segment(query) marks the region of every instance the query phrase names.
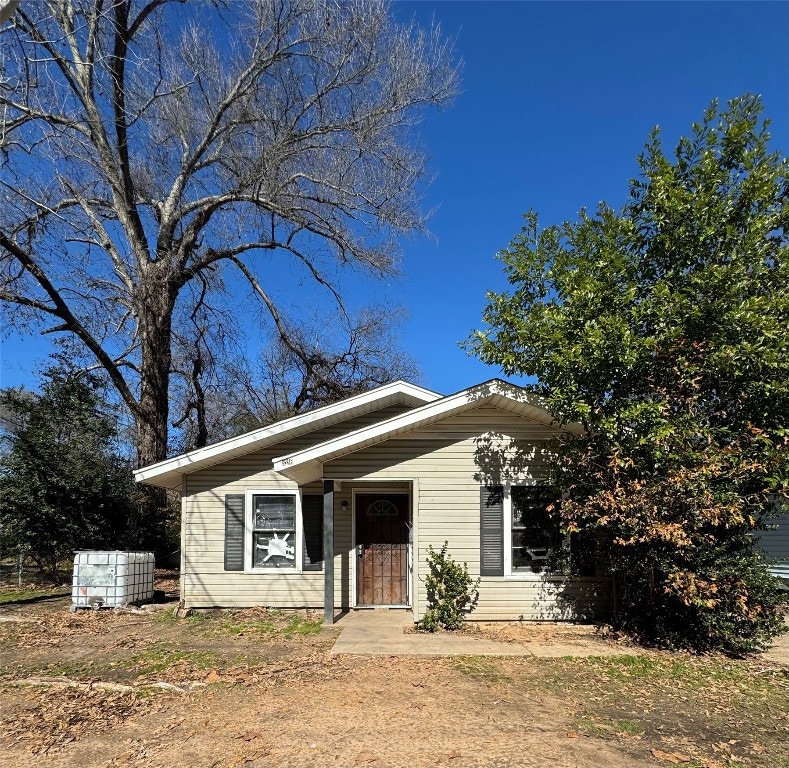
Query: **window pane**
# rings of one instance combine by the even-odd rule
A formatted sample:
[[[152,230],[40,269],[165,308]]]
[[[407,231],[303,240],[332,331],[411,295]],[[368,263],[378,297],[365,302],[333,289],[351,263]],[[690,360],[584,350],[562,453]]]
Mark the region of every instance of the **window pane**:
[[[547,506],[554,500],[555,494],[550,488],[515,486],[511,489],[513,522],[513,527],[525,527],[548,528],[556,525],[547,510]]]
[[[253,500],[253,567],[268,568],[295,568],[296,562],[296,500],[294,495],[254,495]]]
[[[288,567],[295,567],[295,533],[265,532],[254,532],[253,537],[253,566],[277,568]]]
[[[295,496],[287,495],[279,495],[265,496],[259,495],[253,497],[253,530],[289,530],[295,532],[295,513],[296,503]]]
[[[554,501],[556,493],[551,489],[543,487],[515,486],[511,488],[512,512],[512,569],[539,573],[547,570],[549,556],[559,545],[558,519],[549,513],[547,507]]]
[[[544,545],[540,546],[535,537],[533,531],[513,531],[512,537],[513,541],[512,568],[516,570],[530,570],[534,572],[541,572],[545,569],[547,558],[551,550],[549,537],[544,541]]]

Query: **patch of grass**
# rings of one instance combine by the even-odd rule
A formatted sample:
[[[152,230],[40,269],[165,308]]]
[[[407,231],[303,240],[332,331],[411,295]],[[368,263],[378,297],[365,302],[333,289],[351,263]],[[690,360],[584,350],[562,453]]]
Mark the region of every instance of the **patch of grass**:
[[[251,669],[263,667],[271,663],[272,659],[264,653],[258,653],[252,652],[238,654],[229,659],[228,665],[232,667],[245,667]]]
[[[684,751],[701,766],[711,759],[730,767],[745,765],[789,768],[789,676],[785,671],[762,663],[758,657],[740,661],[718,656],[697,656],[675,653],[648,653],[640,656],[629,656],[542,660],[523,668],[515,685],[530,686],[539,685],[540,689],[560,697],[575,710],[574,718],[578,728],[589,736],[602,738],[639,737],[660,748],[672,751],[673,745],[664,741],[665,735],[678,731],[694,735]],[[732,754],[721,754],[718,745],[736,739]]]
[[[648,682],[652,681],[661,682],[686,679],[689,671],[688,664],[680,659],[668,659],[661,657],[645,655],[623,655],[610,657],[592,657],[587,660],[589,664],[604,674],[611,680],[623,681],[636,680],[643,682]]]
[[[210,636],[234,636],[253,635],[267,638],[316,635],[321,632],[323,620],[311,618],[300,613],[286,613],[279,611],[269,611],[247,610],[249,611],[224,612],[218,615],[196,613],[186,619],[189,624],[198,628],[201,632]]]
[[[258,621],[237,621],[232,619],[226,620],[222,620],[214,624],[211,628],[218,633],[227,634],[233,636],[241,636],[247,634],[270,635],[277,634],[278,626],[276,622],[264,620]]]
[[[647,686],[673,694],[690,696],[723,694],[726,699],[745,704],[749,703],[782,706],[785,710],[789,692],[789,679],[778,670],[755,669],[751,663],[734,661],[721,657],[691,657],[679,658],[667,656],[629,656],[589,659],[589,664],[601,679],[624,688]]]
[[[287,619],[284,634],[312,635],[320,633],[323,623],[323,619],[309,619],[298,614],[294,614]]]
[[[481,656],[460,656],[452,658],[454,666],[461,674],[491,682],[498,682],[506,677],[496,659],[491,657]]]
[[[644,724],[636,720],[620,719],[614,722],[614,726],[618,732],[629,736],[636,736],[642,734],[645,729]]]
[[[169,644],[156,644],[150,648],[119,663],[121,667],[136,672],[138,676],[142,676],[164,672],[180,662],[189,666],[200,669],[207,669],[215,667],[219,664],[219,658],[216,653],[184,650],[179,649]]]
[[[613,735],[611,729],[604,724],[591,717],[582,717],[577,721],[576,726],[579,731],[589,736],[600,738],[609,738]]]
[[[153,615],[158,623],[168,626],[173,626],[178,624],[180,620],[175,616],[176,608],[168,608],[154,613]]]
[[[21,588],[5,586],[0,588],[0,605],[45,598],[55,598],[68,596],[71,592],[57,587],[35,587]]]
[[[93,672],[93,665],[89,662],[60,662],[47,664],[41,668],[40,673],[45,676],[58,677],[64,677],[72,679],[77,679],[91,676]]]
[[[5,625],[0,627],[0,647],[15,647],[19,641],[19,635],[15,628]]]

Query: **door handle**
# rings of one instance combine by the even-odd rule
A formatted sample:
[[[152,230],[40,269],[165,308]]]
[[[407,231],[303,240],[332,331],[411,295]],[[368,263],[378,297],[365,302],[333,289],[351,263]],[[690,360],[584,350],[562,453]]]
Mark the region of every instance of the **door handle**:
[[[359,558],[363,557],[363,544],[359,543],[361,544],[357,544],[356,549],[357,553],[357,557],[359,557]]]

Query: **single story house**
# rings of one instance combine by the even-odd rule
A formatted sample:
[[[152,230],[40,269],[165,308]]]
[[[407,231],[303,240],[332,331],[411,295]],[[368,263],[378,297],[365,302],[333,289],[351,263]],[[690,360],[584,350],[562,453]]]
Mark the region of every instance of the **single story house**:
[[[339,610],[381,606],[411,608],[417,621],[427,606],[424,582],[428,544],[439,549],[446,540],[451,558],[466,563],[473,577],[481,576],[479,602],[473,620],[545,620],[601,617],[608,613],[608,584],[595,575],[595,556],[587,554],[580,575],[570,580],[556,566],[552,552],[568,550],[546,509],[545,467],[559,429],[541,402],[520,387],[495,379],[445,397],[402,380],[138,470],[137,481],[178,491],[182,500],[181,600],[183,608],[240,607],[322,608],[330,624]]]

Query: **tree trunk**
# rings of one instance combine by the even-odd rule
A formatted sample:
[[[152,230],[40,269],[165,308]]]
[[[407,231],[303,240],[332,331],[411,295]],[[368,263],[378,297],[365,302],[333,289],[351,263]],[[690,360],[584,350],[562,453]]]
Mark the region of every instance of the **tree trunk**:
[[[137,463],[139,467],[165,460],[168,452],[169,380],[171,365],[171,329],[175,295],[166,282],[149,275],[145,280],[143,290],[145,297],[138,302],[141,355],[139,414],[136,421],[137,435]]]
[[[136,416],[137,442],[137,466],[141,467],[164,460],[168,455],[169,383],[171,365],[171,338],[172,318],[177,292],[174,288],[174,281],[161,280],[153,268],[143,279],[139,299],[137,303],[141,353],[139,410]],[[166,489],[143,485],[141,491],[141,527],[137,534],[138,545],[162,555],[166,537],[166,523],[169,513],[168,494]]]

